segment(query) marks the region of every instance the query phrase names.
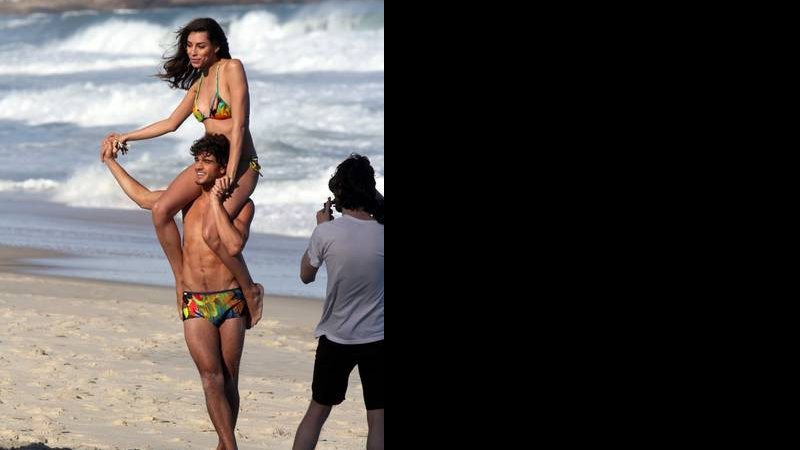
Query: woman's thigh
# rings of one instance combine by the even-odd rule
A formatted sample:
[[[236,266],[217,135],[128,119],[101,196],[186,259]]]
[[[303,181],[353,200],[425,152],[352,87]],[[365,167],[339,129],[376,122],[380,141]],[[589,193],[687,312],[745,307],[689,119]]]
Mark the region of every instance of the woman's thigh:
[[[199,197],[202,192],[201,187],[195,183],[196,175],[193,163],[177,176],[159,199],[157,203],[160,210],[165,211],[172,216],[176,214],[191,202]]]

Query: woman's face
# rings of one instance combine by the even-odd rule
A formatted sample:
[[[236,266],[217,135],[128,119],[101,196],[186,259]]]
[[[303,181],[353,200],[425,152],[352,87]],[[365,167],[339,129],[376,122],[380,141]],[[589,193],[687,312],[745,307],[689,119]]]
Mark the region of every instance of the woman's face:
[[[188,37],[186,50],[193,68],[198,69],[208,67],[217,60],[216,52],[218,49],[214,47],[210,40],[207,32],[191,32]]]

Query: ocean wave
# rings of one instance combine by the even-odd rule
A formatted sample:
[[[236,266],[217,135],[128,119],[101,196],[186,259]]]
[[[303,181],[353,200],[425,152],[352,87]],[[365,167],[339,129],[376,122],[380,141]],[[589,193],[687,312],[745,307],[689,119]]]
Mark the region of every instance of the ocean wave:
[[[0,120],[8,120],[23,121],[31,125],[38,125],[52,123],[73,123],[83,127],[111,126],[121,124],[146,124],[169,116],[175,106],[179,104],[185,93],[168,89],[162,84],[156,82],[132,85],[118,84],[99,84],[92,82],[68,85],[53,89],[35,90],[17,90],[9,92],[0,99]]]
[[[330,166],[319,172],[317,176],[308,179],[285,181],[266,180],[260,183],[251,198],[254,202],[256,211],[252,227],[253,232],[300,237],[309,237],[316,225],[315,215],[327,197],[332,195],[328,189],[328,182],[336,167]],[[40,180],[42,189],[54,192],[51,200],[74,207],[84,207],[118,209],[137,209],[136,205],[124,194],[106,168],[98,165],[79,169],[65,183],[47,182],[51,180]],[[127,165],[126,169],[136,178],[153,190],[164,189],[169,182],[154,183],[145,181],[159,161],[144,157]],[[376,180],[378,190],[384,192],[384,176],[378,176]],[[4,185],[0,180],[0,192]],[[36,185],[30,182],[31,189]]]
[[[62,184],[57,181],[48,179],[27,179],[29,180],[20,181],[0,180],[0,192],[36,192],[34,193],[42,192],[53,191],[59,188]]]
[[[111,54],[120,56],[129,55],[159,55],[172,44],[173,30],[142,20],[125,20],[114,18],[79,31],[64,41],[53,43],[47,46],[51,50],[103,54]]]
[[[328,71],[345,71],[360,72],[383,71],[385,66],[384,57],[385,36],[383,28],[377,29],[357,30],[355,26],[356,20],[336,20],[335,16],[319,17],[307,17],[288,22],[280,22],[276,16],[264,11],[255,11],[247,14],[230,25],[229,39],[232,51],[245,62],[249,69],[272,73],[286,73]]]
[[[89,166],[76,171],[60,188],[54,191],[51,200],[74,207],[106,208],[111,209],[137,209],[136,205],[127,198],[107,169],[101,166]]]
[[[45,60],[41,59],[31,59],[26,61],[21,57],[18,64],[12,65],[0,65],[0,75],[7,76],[40,76],[63,75],[86,72],[110,72],[138,68],[147,68],[152,67],[155,73],[159,60],[155,58],[145,57],[105,58],[77,59],[73,57],[65,58],[60,62],[50,58]]]
[[[16,17],[17,16],[12,16],[0,18],[0,30],[8,30],[32,26],[33,25],[39,25],[48,23],[52,20],[51,16],[43,13],[37,13],[28,15]]]
[[[332,2],[303,8],[297,13],[287,18],[266,10],[255,10],[236,15],[224,22],[233,56],[244,61],[248,70],[270,73],[335,72],[372,72],[384,70],[385,35],[382,10],[377,12],[356,3]],[[129,15],[100,15],[63,37],[53,38],[53,33],[46,33],[46,41],[24,43],[14,40],[14,45],[4,47],[0,38],[0,75],[43,75],[77,73],[99,70],[128,69],[138,67],[152,67],[157,70],[162,57],[172,49],[175,43],[174,33],[182,24],[165,25],[148,20],[146,12]],[[0,26],[10,29],[36,25],[41,26],[59,27],[58,19],[52,24],[38,24],[44,20],[53,20],[52,16],[30,16],[25,18],[1,22]],[[20,51],[19,45],[27,47]]]

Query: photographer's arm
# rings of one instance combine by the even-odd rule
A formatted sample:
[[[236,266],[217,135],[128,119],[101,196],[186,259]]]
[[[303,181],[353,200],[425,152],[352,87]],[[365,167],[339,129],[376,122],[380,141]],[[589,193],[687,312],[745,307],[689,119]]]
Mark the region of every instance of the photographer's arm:
[[[301,261],[300,274],[301,281],[306,285],[315,281],[319,268],[312,265],[309,255],[309,251],[313,251],[312,248],[315,248],[315,244],[316,230],[312,237],[312,241],[308,250],[304,253]],[[316,213],[316,220],[318,225],[334,220],[331,209],[332,201],[329,196],[327,200],[323,205],[323,208]]]
[[[308,252],[304,252],[301,262],[300,275],[301,280],[304,284],[308,284],[314,282],[316,278],[319,268],[315,267],[311,265],[309,255],[308,257]]]

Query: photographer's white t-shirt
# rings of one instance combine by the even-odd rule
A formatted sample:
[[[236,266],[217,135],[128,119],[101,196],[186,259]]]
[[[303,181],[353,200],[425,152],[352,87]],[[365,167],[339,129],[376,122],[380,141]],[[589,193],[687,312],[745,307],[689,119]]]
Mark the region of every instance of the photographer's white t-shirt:
[[[312,266],[318,268],[325,262],[327,269],[327,294],[321,320],[315,331],[315,337],[325,336],[331,341],[342,344],[363,344],[384,340],[384,226],[373,220],[360,220],[348,215],[344,215],[334,220],[318,225],[312,235],[307,252]]]

